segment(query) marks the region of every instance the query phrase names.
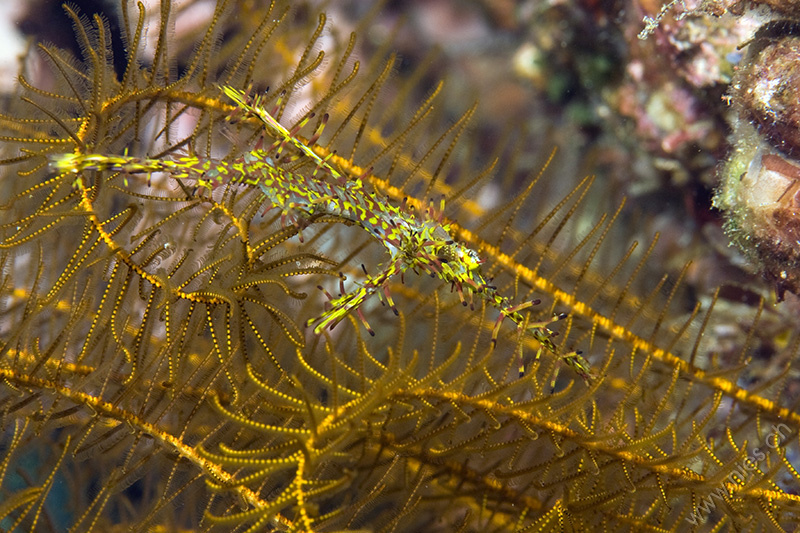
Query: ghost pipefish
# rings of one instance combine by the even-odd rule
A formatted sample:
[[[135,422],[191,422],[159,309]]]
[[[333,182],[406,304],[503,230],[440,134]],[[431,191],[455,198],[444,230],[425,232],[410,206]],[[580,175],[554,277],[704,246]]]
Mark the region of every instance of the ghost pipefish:
[[[265,149],[260,140],[254,149],[233,160],[221,160],[181,154],[170,159],[137,158],[126,155],[82,154],[78,153],[52,155],[49,162],[56,172],[77,174],[86,170],[118,171],[124,174],[148,174],[162,171],[177,180],[192,180],[196,185],[210,190],[229,183],[250,185],[260,190],[268,207],[281,209],[281,225],[295,225],[302,243],[302,230],[313,217],[323,216],[359,226],[383,244],[391,258],[377,275],[369,275],[352,290],[347,293],[340,281],[341,294],[335,298],[322,288],[329,300],[329,307],[318,317],[307,321],[316,334],[333,327],[353,310],[371,335],[375,334],[362,312],[362,304],[375,292],[397,314],[389,289],[389,280],[410,270],[426,273],[451,285],[464,305],[472,305],[476,296],[500,311],[492,332],[492,345],[495,346],[502,322],[507,318],[528,332],[549,352],[558,355],[558,350],[552,340],[553,333],[547,325],[567,315],[558,315],[547,321],[527,323],[521,311],[539,303],[535,300],[514,305],[497,291],[481,273],[481,259],[476,251],[457,241],[450,235],[451,224],[443,217],[444,199],[436,207],[432,201],[425,209],[414,212],[405,200],[398,206],[364,189],[363,180],[368,174],[348,179],[329,163],[330,154],[323,159],[312,149],[327,121],[327,113],[309,141],[299,138],[297,134],[313,115],[308,116],[290,131],[280,124],[265,108],[262,95],[254,97],[243,91],[225,85],[221,90],[237,105],[228,119],[255,118],[278,140]],[[275,162],[287,147],[293,148],[316,165],[313,171],[304,173],[287,170]],[[592,378],[591,367],[578,351],[559,356],[587,382]]]

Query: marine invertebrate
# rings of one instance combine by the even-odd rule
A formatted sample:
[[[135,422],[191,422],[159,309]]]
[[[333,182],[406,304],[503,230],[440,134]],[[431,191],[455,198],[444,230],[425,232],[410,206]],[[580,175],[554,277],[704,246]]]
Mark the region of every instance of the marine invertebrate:
[[[796,293],[800,290],[798,271],[798,231],[795,186],[799,156],[797,130],[799,123],[797,86],[800,34],[797,21],[800,13],[792,4],[757,1],[745,3],[711,2],[684,6],[675,18],[714,15],[714,20],[724,17],[721,27],[732,26],[737,29],[729,34],[728,42],[738,40],[741,53],[731,54],[731,61],[737,62],[736,71],[723,99],[730,105],[729,121],[732,131],[729,138],[732,148],[723,164],[719,164],[719,184],[712,204],[725,213],[727,233],[775,289],[780,301],[787,290]],[[654,32],[668,11],[676,6],[675,2],[667,3],[657,17],[646,19],[647,25],[642,37]]]
[[[232,531],[509,531],[546,529],[680,530],[709,518],[726,527],[791,529],[798,521],[800,500],[793,491],[799,422],[792,390],[798,338],[755,300],[725,344],[717,340],[730,304],[721,290],[702,306],[683,293],[681,280],[643,279],[652,246],[618,250],[619,226],[631,226],[623,208],[597,214],[590,179],[548,194],[548,177],[528,168],[521,177],[514,162],[526,140],[520,135],[494,154],[465,140],[470,111],[442,125],[436,112],[440,89],[413,105],[392,88],[393,55],[361,63],[354,61],[355,39],[322,43],[327,18],[291,17],[286,3],[261,7],[242,2],[237,17],[225,17],[230,4],[222,1],[183,69],[172,68],[169,3],[163,5],[151,64],[136,59],[145,34],[143,5],[126,14],[127,69],[119,79],[112,74],[104,21],[72,17],[87,54],[82,62],[53,47],[40,48],[51,64],[56,86],[41,89],[22,72],[19,94],[0,118],[4,141],[0,233],[0,410],[4,427],[0,465],[1,513],[11,529],[44,530],[63,524],[76,531],[172,529]],[[306,335],[300,325],[318,315],[322,302],[308,296],[315,286],[385,259],[384,242],[327,214],[303,228],[264,213],[264,190],[228,182],[203,195],[176,179],[154,173],[151,183],[90,162],[78,173],[51,170],[56,155],[128,154],[121,162],[177,162],[188,155],[204,161],[241,161],[260,141],[266,147],[286,143],[273,171],[330,179],[320,162],[396,207],[405,202],[422,213],[432,197],[447,196],[447,210],[440,221],[454,240],[485,257],[482,273],[517,302],[540,296],[543,304],[529,309],[528,325],[566,309],[554,342],[565,351],[582,348],[599,372],[589,388],[565,371],[550,391],[560,358],[542,354],[521,378],[515,366],[540,348],[535,338],[502,328],[494,348],[491,301],[469,311],[438,280],[422,279],[413,284],[389,283],[399,318],[364,306],[364,313],[380,325],[369,338],[353,316],[341,321],[334,334]],[[231,125],[226,119],[235,108],[217,87],[242,87],[274,87],[259,105],[291,133],[311,114],[307,131],[317,132],[328,113],[320,138],[294,143],[250,117]],[[470,192],[496,171],[511,200],[490,212],[482,210]],[[745,362],[768,350],[787,361],[778,373],[754,378]],[[751,456],[747,471],[731,476]]]
[[[758,30],[748,45],[747,56],[731,86],[730,96],[735,111],[733,140],[735,146],[721,173],[721,184],[714,203],[728,213],[728,231],[740,247],[763,268],[765,274],[776,286],[780,298],[785,290],[797,293],[800,289],[800,250],[797,243],[800,238],[796,192],[796,183],[799,175],[797,158],[800,154],[797,132],[799,112],[797,88],[800,63],[800,42],[798,24],[787,19],[767,23]]]

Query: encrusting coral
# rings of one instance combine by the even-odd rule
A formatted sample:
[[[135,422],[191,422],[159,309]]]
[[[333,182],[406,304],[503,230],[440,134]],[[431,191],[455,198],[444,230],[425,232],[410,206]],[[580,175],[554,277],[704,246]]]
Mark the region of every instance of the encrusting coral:
[[[438,114],[441,86],[414,105],[390,51],[360,63],[354,57],[357,36],[370,22],[369,16],[348,40],[328,39],[326,15],[308,16],[314,8],[275,1],[268,6],[221,0],[188,59],[174,51],[170,2],[162,2],[159,21],[147,23],[144,4],[122,3],[125,70],[116,74],[104,18],[83,18],[66,5],[83,51],[82,59],[47,44],[37,50],[50,68],[52,86],[37,82],[24,69],[0,119],[2,150],[0,241],[0,410],[0,524],[6,531],[545,531],[718,529],[791,530],[798,522],[797,470],[798,432],[794,362],[800,336],[779,326],[757,297],[746,320],[731,334],[725,289],[687,308],[681,279],[641,280],[654,246],[612,246],[626,220],[623,208],[595,215],[585,207],[594,188],[588,177],[559,197],[544,193],[548,167],[519,179],[513,164],[521,149],[476,150],[466,130],[474,108],[449,123]],[[402,245],[408,275],[377,277],[372,272],[390,269],[382,221],[345,215],[344,203],[370,200],[383,206],[379,216],[403,218],[401,236],[430,232],[424,240]],[[474,191],[496,174],[511,200],[491,212],[483,211]],[[779,372],[759,377],[746,369],[754,354],[769,349],[787,363]],[[227,168],[248,171],[258,157],[264,179],[217,179]],[[397,316],[373,297],[348,307],[344,295],[380,292]],[[373,338],[348,311],[359,311],[374,328]],[[448,289],[474,294],[474,310]],[[338,287],[343,296],[327,296],[315,287]],[[523,327],[496,327],[504,314]],[[414,264],[435,240],[435,256]],[[466,292],[467,276],[480,274],[480,283]],[[716,333],[726,328],[733,340],[724,345]],[[336,328],[306,328],[318,318]],[[439,279],[411,276],[415,266]],[[581,374],[591,363],[593,378],[585,384]],[[259,109],[276,123],[266,130]],[[409,73],[412,86],[425,71]]]
[[[757,31],[747,46],[748,52],[732,84],[730,97],[734,108],[734,149],[721,174],[721,185],[714,204],[726,211],[729,217],[729,232],[742,249],[762,267],[766,276],[776,285],[780,298],[786,290],[796,293],[800,292],[800,223],[797,219],[800,202],[797,197],[796,184],[800,176],[800,167],[797,158],[800,152],[796,131],[800,122],[798,114],[797,72],[800,67],[800,27],[796,21],[781,20],[768,22]]]

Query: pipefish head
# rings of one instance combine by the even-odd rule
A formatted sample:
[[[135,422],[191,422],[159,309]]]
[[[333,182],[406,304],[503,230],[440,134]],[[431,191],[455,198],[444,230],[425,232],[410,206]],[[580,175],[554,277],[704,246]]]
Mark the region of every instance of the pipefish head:
[[[481,263],[483,263],[476,251],[460,243],[451,240],[446,242],[435,251],[437,259],[444,265],[448,265],[453,271],[463,275],[469,275],[476,274],[480,276]]]
[[[460,286],[462,285],[468,288],[473,292],[481,292],[489,285],[481,272],[481,266],[484,261],[480,257],[477,252],[462,243],[455,241],[448,235],[446,240],[438,240],[432,247],[433,256],[435,257],[437,266],[441,272],[440,276],[446,281],[453,282]]]

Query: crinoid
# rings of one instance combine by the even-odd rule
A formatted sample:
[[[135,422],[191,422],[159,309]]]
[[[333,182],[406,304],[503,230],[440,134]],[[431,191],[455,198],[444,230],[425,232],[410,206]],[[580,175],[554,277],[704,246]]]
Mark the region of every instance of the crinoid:
[[[525,170],[514,165],[525,139],[479,151],[466,130],[475,108],[448,122],[440,115],[441,85],[415,106],[409,86],[423,74],[393,80],[394,55],[380,54],[363,64],[354,58],[356,39],[329,39],[326,16],[308,17],[312,7],[220,1],[204,34],[185,57],[171,32],[169,1],[149,24],[143,4],[122,6],[127,68],[115,75],[104,18],[84,19],[67,6],[83,51],[82,59],[50,46],[38,47],[55,80],[46,88],[25,71],[1,119],[2,147],[0,390],[3,430],[0,442],[0,527],[9,531],[350,531],[684,530],[710,519],[729,529],[791,529],[797,521],[795,453],[800,422],[789,395],[798,335],[779,329],[760,303],[724,353],[712,334],[725,320],[725,291],[686,309],[681,278],[649,284],[647,260],[655,245],[620,252],[624,206],[596,215],[587,206],[594,180],[587,177],[565,192],[547,192],[553,170]],[[775,353],[789,361],[781,374],[755,379],[744,365],[772,333]],[[490,213],[480,206],[476,191],[493,176],[514,198]]]

